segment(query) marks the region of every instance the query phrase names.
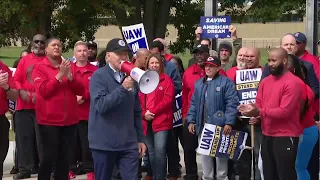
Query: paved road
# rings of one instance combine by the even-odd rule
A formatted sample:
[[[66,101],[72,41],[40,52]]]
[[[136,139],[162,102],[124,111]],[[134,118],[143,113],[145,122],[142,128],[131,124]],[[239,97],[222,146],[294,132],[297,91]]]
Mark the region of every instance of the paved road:
[[[13,151],[15,146],[13,142],[10,142],[10,146],[9,149],[8,154],[4,163],[4,175],[3,180],[13,180],[12,175],[9,174],[10,170],[12,169],[14,160]],[[182,148],[180,147],[181,165],[183,166],[182,171],[183,169],[183,174],[185,173],[183,157],[183,151],[181,150]],[[77,176],[77,180],[86,180],[86,176],[84,175],[80,176]],[[29,180],[35,180],[37,179],[37,175],[33,175],[32,178],[27,179]],[[201,166],[202,165],[198,164],[199,170],[199,174],[201,174]],[[198,162],[200,162],[199,158],[197,161]],[[182,178],[180,179],[182,180]]]

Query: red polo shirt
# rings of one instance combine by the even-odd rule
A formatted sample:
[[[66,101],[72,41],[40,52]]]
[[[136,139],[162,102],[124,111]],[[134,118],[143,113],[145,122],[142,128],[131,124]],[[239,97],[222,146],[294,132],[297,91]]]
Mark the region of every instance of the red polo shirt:
[[[4,115],[9,110],[8,107],[8,100],[7,95],[4,89],[2,88],[0,88],[0,115]],[[0,67],[1,73],[5,73],[6,71],[8,74],[8,83],[11,89],[15,89],[16,87],[16,86],[12,77],[12,72],[0,59]]]
[[[77,81],[81,82],[85,90],[85,92],[83,96],[82,95],[82,100],[84,100],[84,103],[78,105],[79,109],[79,120],[88,120],[89,116],[90,102],[90,96],[89,85],[91,78],[92,74],[98,69],[98,67],[91,64],[92,63],[87,63],[87,65],[82,67],[77,66],[75,62],[73,65],[72,63],[72,73],[74,77]]]

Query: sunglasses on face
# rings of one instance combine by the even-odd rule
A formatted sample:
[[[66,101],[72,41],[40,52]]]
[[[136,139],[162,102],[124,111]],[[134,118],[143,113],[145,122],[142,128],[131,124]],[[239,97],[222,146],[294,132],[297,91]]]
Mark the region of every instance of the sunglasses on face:
[[[40,43],[41,44],[45,44],[45,41],[39,40],[35,40],[34,43],[36,44]]]

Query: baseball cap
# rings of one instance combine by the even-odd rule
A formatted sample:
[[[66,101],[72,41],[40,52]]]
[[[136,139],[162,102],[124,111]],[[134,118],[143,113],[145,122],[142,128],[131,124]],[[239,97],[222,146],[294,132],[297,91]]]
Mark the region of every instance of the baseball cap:
[[[111,40],[110,40],[107,45],[106,48],[106,52],[113,52],[117,53],[120,52],[129,51],[129,49],[124,40],[119,38],[115,38]]]
[[[305,36],[306,35],[300,32],[297,32],[293,34],[297,42],[304,43],[308,42],[307,41],[307,37]]]
[[[87,44],[88,47],[93,47],[97,49],[97,44],[96,43],[92,41],[88,41]]]
[[[212,65],[218,67],[222,66],[221,65],[221,62],[219,58],[214,56],[209,56],[206,62],[204,62],[205,66],[207,64],[208,65]]]
[[[192,54],[200,52],[205,53],[209,53],[210,50],[208,46],[200,44],[198,45],[197,45],[195,49],[191,52],[194,53]]]

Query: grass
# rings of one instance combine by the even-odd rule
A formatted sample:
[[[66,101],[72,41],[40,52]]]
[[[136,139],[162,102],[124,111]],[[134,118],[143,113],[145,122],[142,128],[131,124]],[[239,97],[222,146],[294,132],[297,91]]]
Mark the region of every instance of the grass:
[[[11,67],[13,64],[19,57],[21,53],[25,48],[23,47],[2,47],[4,48],[0,48],[0,60],[1,60],[7,65]],[[190,53],[186,53],[182,54],[180,53],[181,54],[177,54],[183,61],[184,67],[186,68],[188,64],[188,60],[192,57]],[[267,61],[267,57],[268,53],[266,49],[260,49],[261,55],[261,60],[260,64],[263,66]],[[67,58],[72,57],[73,52],[72,51],[68,51],[70,52],[63,53],[63,57]]]

